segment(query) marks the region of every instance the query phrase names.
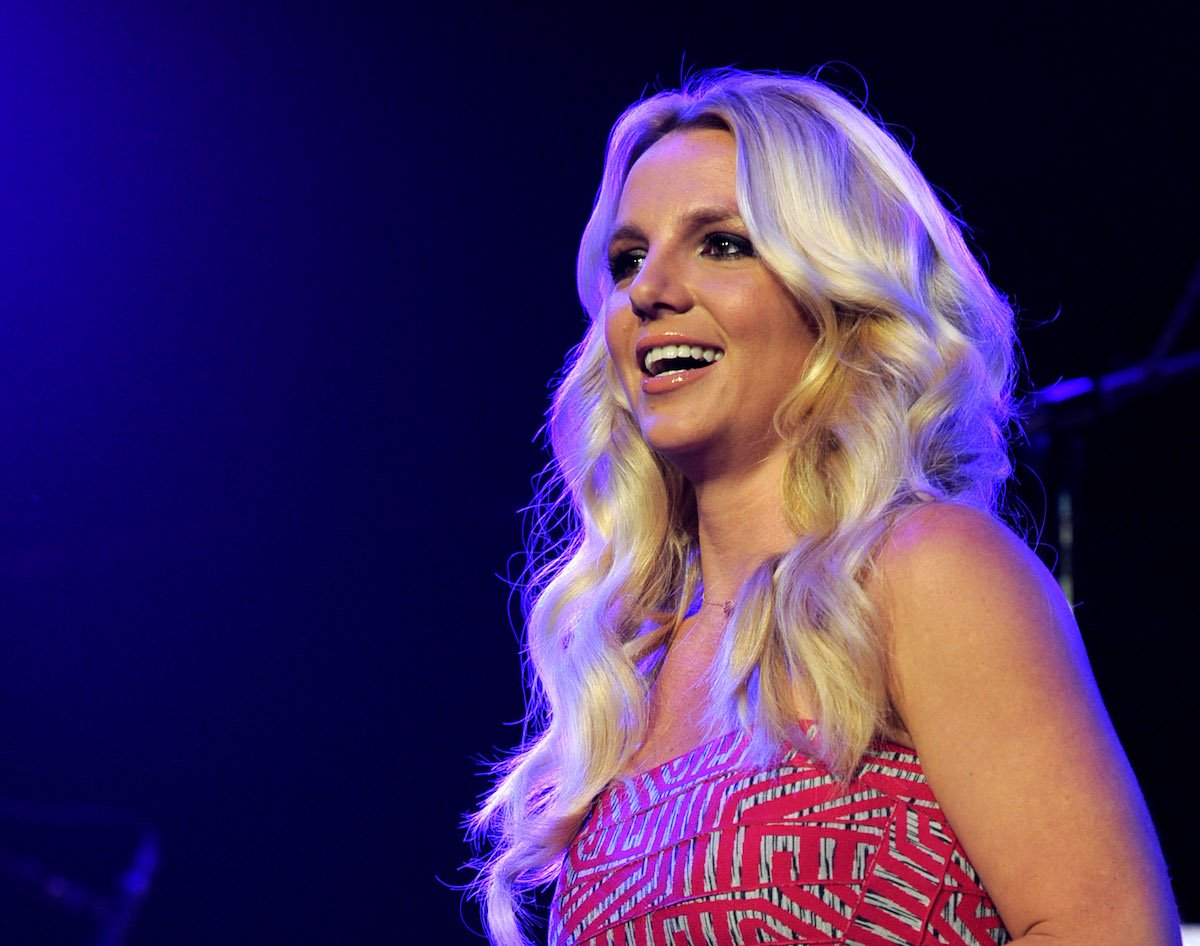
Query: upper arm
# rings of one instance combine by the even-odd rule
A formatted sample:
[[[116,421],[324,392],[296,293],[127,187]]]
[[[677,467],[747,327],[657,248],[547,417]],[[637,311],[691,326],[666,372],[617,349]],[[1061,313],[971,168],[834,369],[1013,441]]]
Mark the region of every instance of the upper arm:
[[[1038,558],[1005,528],[984,514],[960,505],[925,506],[899,524],[880,553],[878,590],[887,639],[892,700],[920,756],[932,789],[1014,937],[1030,933],[1092,943],[1177,943],[1178,925],[1158,845],[1139,790],[1101,702],[1070,607]]]

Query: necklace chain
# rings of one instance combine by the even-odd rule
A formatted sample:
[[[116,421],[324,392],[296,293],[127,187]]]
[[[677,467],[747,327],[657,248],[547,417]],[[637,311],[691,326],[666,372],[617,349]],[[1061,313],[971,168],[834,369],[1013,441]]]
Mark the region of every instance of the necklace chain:
[[[701,607],[720,607],[723,611],[726,618],[731,616],[733,609],[733,601],[729,599],[718,601],[709,601],[702,597],[701,602]]]

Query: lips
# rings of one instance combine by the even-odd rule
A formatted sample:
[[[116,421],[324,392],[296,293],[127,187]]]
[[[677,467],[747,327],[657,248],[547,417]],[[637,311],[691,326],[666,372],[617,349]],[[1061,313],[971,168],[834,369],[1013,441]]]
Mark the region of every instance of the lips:
[[[641,389],[645,395],[659,395],[675,391],[705,377],[725,355],[725,350],[720,346],[696,337],[688,337],[681,334],[659,332],[644,337],[636,345],[635,356],[642,374]]]

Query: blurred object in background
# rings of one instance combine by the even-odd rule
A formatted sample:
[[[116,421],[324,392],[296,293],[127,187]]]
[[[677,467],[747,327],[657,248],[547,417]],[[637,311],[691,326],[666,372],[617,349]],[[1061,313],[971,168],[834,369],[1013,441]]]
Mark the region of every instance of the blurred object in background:
[[[125,942],[140,904],[148,892],[158,859],[158,842],[155,832],[146,824],[114,812],[80,807],[59,807],[0,801],[0,941],[9,946],[118,946]]]

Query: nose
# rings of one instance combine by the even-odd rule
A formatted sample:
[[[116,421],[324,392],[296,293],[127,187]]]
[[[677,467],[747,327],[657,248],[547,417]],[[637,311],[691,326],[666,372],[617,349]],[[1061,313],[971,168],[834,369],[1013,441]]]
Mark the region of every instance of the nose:
[[[628,292],[631,307],[635,315],[642,320],[659,318],[665,315],[687,311],[693,306],[692,294],[678,261],[664,255],[652,253],[645,257],[639,270],[630,284]]]

